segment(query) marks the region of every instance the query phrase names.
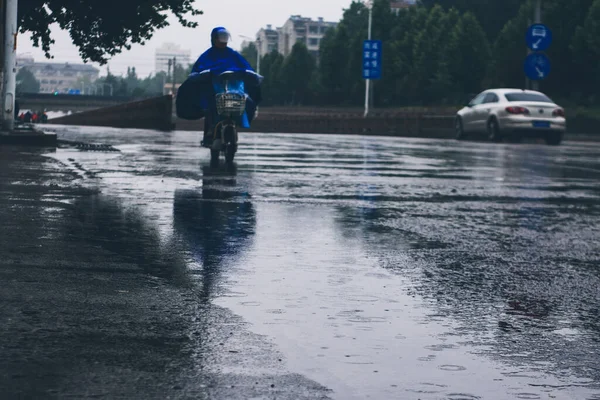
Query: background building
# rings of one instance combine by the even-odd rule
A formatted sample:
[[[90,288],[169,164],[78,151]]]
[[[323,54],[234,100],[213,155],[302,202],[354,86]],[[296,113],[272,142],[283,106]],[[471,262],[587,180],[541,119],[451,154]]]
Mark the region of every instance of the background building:
[[[303,17],[299,15],[294,15],[289,18],[279,30],[278,41],[278,51],[284,56],[289,55],[293,46],[297,42],[303,42],[314,56],[318,58],[321,39],[329,29],[337,27],[337,22],[327,22],[320,18],[315,21],[310,18]]]
[[[66,93],[72,90],[79,90],[83,92],[86,85],[95,81],[99,77],[100,70],[90,65],[84,64],[58,63],[35,62],[33,58],[29,57],[17,57],[17,72],[22,68],[26,68],[33,74],[35,78],[40,84],[40,93],[54,93],[52,92]]]
[[[406,9],[412,6],[416,5],[416,0],[394,0],[390,1],[390,3],[391,11],[397,15],[401,10]]]
[[[180,46],[173,43],[165,43],[160,47],[156,49],[155,54],[155,73],[162,72],[168,72],[168,60],[175,58],[178,65],[183,65],[186,69],[190,63],[191,55],[191,50],[182,49]]]
[[[259,53],[261,57],[272,52],[273,51],[277,51],[279,46],[279,32],[275,29],[272,28],[272,25],[267,25],[267,27],[260,29],[256,36],[256,43]]]

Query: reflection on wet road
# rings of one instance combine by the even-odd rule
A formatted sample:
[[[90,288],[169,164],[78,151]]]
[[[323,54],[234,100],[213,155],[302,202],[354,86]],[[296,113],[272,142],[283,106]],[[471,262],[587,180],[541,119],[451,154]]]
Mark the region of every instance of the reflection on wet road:
[[[114,145],[121,153],[93,153],[61,148],[54,156],[85,178],[87,183],[146,216],[144,221],[169,249],[176,249],[186,266],[163,278],[199,293],[198,300],[226,307],[251,324],[250,331],[268,337],[285,356],[286,367],[332,389],[336,398],[413,399],[600,399],[600,184],[600,146],[593,144],[566,144],[557,148],[534,144],[505,145],[385,138],[245,134],[233,170],[208,168],[208,153],[198,146],[198,137],[188,132],[162,133],[82,128],[61,128],[62,139],[93,140]],[[160,259],[163,249],[148,249],[151,259]],[[245,373],[243,364],[228,372]]]

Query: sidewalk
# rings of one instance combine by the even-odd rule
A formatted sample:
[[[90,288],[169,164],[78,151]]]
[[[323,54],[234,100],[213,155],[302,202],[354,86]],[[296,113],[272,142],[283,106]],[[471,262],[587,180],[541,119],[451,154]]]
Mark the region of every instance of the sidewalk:
[[[219,308],[199,296],[182,254],[176,244],[164,245],[155,229],[136,211],[121,207],[118,199],[106,197],[92,188],[83,187],[81,177],[66,170],[57,162],[31,149],[0,146],[0,255],[0,281],[2,285],[0,292],[0,398],[85,398],[89,397],[138,399],[194,398],[229,399],[261,396],[281,399],[326,398],[327,390],[300,376],[280,372],[284,364],[271,344],[247,331],[244,322],[227,310]],[[235,368],[241,372],[224,373]]]
[[[25,124],[19,124],[15,125],[15,129],[12,131],[5,131],[0,129],[0,145],[19,145],[43,147],[56,147],[57,143],[57,135],[53,133],[47,133],[39,129],[39,127],[34,124],[27,123]]]

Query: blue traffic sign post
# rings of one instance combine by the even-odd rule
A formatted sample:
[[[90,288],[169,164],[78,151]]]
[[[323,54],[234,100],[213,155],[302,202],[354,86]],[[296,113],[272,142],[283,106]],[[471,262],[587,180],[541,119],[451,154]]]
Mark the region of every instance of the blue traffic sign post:
[[[363,78],[367,80],[376,80],[381,79],[382,73],[382,42],[379,40],[365,40],[363,44]]]
[[[550,61],[546,55],[542,52],[548,49],[552,43],[553,39],[552,31],[546,25],[539,23],[535,23],[528,28],[525,36],[527,47],[531,52],[526,58],[524,64],[524,70],[525,74],[529,80],[533,81],[532,85],[534,90],[538,90],[538,81],[544,80],[549,75],[551,68]],[[541,22],[541,0],[538,0],[536,8],[536,22]]]
[[[549,75],[551,68],[550,62],[547,56],[541,53],[532,53],[525,59],[524,68],[525,73],[528,78],[534,81],[539,81],[545,79]]]
[[[550,46],[552,42],[553,37],[552,32],[546,25],[540,24],[533,24],[528,28],[526,35],[526,40],[528,48],[533,51],[543,51],[547,50]]]

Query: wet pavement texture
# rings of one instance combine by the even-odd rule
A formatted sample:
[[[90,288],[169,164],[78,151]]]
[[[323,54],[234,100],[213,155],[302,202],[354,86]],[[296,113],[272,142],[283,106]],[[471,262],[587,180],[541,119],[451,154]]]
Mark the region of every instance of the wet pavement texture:
[[[0,219],[7,222],[0,231],[0,273],[4,286],[0,293],[0,389],[9,397],[206,398],[471,399],[600,399],[600,144],[567,142],[558,148],[537,144],[499,144],[356,136],[243,134],[234,167],[209,167],[209,151],[199,147],[199,135],[192,132],[167,133],[99,128],[55,127],[60,139],[71,143],[47,154],[3,147],[0,162]],[[113,146],[78,146],[73,143],[98,143]]]

